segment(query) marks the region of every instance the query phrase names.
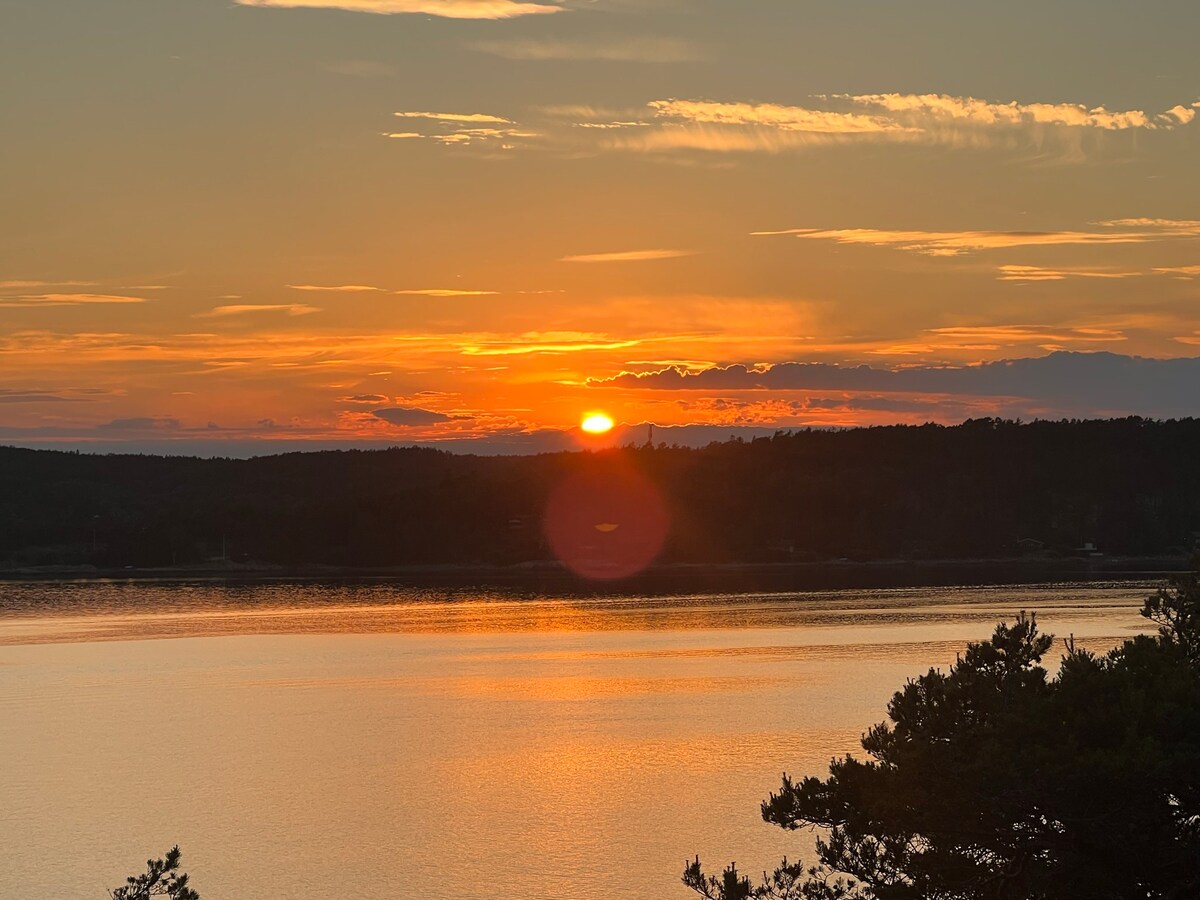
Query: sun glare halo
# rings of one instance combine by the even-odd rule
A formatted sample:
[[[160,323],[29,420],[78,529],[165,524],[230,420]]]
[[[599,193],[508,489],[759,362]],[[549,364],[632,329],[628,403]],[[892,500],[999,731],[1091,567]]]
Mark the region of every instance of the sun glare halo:
[[[614,425],[613,419],[604,413],[588,413],[583,419],[581,423],[582,430],[591,434],[602,434],[611,430]]]

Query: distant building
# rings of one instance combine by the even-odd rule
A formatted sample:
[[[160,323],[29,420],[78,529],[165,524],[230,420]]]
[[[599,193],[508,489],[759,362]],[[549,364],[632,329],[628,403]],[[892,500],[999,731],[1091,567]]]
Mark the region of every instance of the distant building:
[[[1023,554],[1035,554],[1044,552],[1046,547],[1046,542],[1034,538],[1026,537],[1017,540],[1015,543],[1016,549]]]

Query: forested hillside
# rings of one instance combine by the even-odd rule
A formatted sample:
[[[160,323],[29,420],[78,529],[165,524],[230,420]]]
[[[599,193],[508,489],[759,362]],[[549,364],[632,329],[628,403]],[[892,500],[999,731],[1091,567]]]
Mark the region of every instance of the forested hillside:
[[[552,557],[541,527],[543,514],[554,487],[583,472],[601,483],[610,473],[634,471],[657,488],[670,522],[661,562],[754,562],[843,558],[987,558],[1022,554],[1071,555],[1089,543],[1108,555],[1183,554],[1193,549],[1200,529],[1200,420],[1123,420],[1020,423],[977,419],[958,426],[881,427],[840,431],[807,431],[692,450],[662,446],[523,457],[460,456],[429,449],[296,453],[245,460],[85,454],[0,448],[0,567],[55,565],[139,566],[188,565],[222,557],[239,562],[365,566],[462,563],[509,564]]]

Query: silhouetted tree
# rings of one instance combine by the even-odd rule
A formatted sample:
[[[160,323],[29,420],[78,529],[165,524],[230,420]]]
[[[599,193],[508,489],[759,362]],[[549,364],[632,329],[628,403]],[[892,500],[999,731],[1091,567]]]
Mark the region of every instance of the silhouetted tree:
[[[889,721],[872,728],[861,741],[869,761],[848,757],[832,761],[828,778],[783,779],[782,788],[762,804],[763,819],[786,829],[819,828],[816,867],[787,863],[756,887],[730,867],[720,878],[705,876],[697,860],[686,867],[683,882],[707,900],[1103,900],[1107,898],[1200,898],[1200,581],[1191,574],[1148,599],[1141,613],[1159,624],[1159,634],[1134,638],[1100,657],[1067,642],[1060,670],[1052,679],[1039,663],[1053,641],[1038,631],[1035,617],[1022,613],[1013,625],[1001,624],[988,642],[971,644],[947,674],[935,669],[907,684],[888,704]]]
[[[200,895],[188,885],[188,874],[178,872],[181,860],[181,852],[179,846],[174,846],[164,858],[147,860],[147,872],[137,876],[128,876],[126,885],[109,892],[111,900],[148,900],[153,897],[166,897],[170,900],[200,900]]]

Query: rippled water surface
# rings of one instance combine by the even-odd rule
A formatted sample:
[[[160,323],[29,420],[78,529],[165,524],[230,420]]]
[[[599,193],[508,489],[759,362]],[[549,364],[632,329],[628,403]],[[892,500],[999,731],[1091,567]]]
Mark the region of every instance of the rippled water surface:
[[[203,900],[329,897],[477,900],[500,897],[659,900],[692,896],[677,883],[684,860],[698,853],[715,867],[731,858],[751,872],[806,849],[810,839],[763,825],[757,807],[782,773],[821,773],[833,755],[851,751],[904,679],[950,663],[962,647],[1020,609],[1036,610],[1045,629],[1101,649],[1145,628],[1137,612],[1150,584],[1101,584],[740,595],[580,598],[410,590],[386,584],[0,583],[0,898],[97,898],[145,860],[178,842]]]

